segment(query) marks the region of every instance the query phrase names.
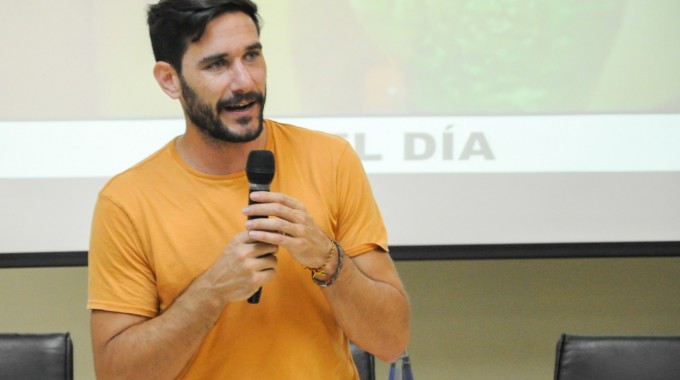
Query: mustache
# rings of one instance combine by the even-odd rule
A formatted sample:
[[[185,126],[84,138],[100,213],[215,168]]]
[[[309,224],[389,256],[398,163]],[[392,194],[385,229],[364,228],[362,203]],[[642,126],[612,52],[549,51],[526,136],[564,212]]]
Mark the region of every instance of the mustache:
[[[254,102],[262,104],[264,103],[264,96],[262,93],[251,91],[253,92],[241,93],[237,94],[227,99],[223,99],[217,102],[217,109],[227,108],[228,107],[234,107],[246,103],[250,103]]]

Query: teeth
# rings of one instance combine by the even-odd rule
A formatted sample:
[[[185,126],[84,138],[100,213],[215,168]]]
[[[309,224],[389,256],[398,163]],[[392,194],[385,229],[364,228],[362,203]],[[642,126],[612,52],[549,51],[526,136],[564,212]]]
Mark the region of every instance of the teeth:
[[[225,108],[230,110],[241,109],[247,108],[250,104],[251,103],[244,103],[246,104],[230,105],[225,107]]]

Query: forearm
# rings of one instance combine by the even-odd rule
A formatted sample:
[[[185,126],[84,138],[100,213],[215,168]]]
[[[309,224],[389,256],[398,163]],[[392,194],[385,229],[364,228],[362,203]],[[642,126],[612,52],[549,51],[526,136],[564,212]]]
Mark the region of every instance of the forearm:
[[[221,313],[222,305],[206,295],[211,294],[202,288],[201,282],[197,280],[161,315],[152,319],[138,317],[139,321],[106,341],[98,342],[93,334],[93,341],[97,379],[175,379],[190,361]],[[102,315],[95,312],[92,319],[93,331],[101,331],[115,326],[106,314]],[[96,327],[95,324],[104,324]]]
[[[404,351],[408,343],[410,328],[410,308],[408,298],[397,276],[380,279],[373,279],[364,274],[356,264],[355,260],[345,257],[341,271],[335,283],[323,290],[330,305],[337,321],[351,340],[380,359],[386,362],[391,362],[397,359]]]

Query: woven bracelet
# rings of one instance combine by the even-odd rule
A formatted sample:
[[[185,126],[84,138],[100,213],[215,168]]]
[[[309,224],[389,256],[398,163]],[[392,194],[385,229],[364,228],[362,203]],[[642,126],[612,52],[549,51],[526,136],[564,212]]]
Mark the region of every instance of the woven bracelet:
[[[336,253],[338,256],[338,264],[335,272],[331,277],[322,269],[325,265],[325,264],[319,268],[314,269],[312,268],[308,268],[311,272],[311,276],[314,283],[322,287],[329,287],[335,282],[338,277],[342,267],[344,252],[338,242],[334,240],[330,240],[332,244],[330,253],[327,262],[329,262]]]

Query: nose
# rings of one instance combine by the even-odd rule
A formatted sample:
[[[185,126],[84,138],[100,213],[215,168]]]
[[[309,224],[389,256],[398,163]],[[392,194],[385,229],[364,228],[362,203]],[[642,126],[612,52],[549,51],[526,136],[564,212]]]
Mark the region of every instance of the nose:
[[[237,60],[232,63],[231,68],[231,74],[230,91],[233,93],[246,92],[254,88],[254,82],[250,72],[246,66],[241,60]]]

